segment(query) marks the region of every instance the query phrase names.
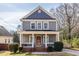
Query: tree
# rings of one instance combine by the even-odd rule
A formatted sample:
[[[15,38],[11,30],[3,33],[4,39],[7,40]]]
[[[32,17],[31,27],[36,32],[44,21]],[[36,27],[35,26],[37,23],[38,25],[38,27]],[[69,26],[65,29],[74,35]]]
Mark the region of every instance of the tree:
[[[72,30],[77,26],[78,22],[78,16],[77,15],[79,11],[79,4],[75,3],[71,4],[67,3],[63,3],[65,4],[62,4],[58,7],[57,7],[55,11],[56,11],[55,14],[56,17],[58,22],[59,28],[64,29],[66,32],[67,30],[67,35],[69,42],[71,40],[72,36]]]
[[[16,32],[13,34],[13,42],[15,43],[19,43],[19,38]]]

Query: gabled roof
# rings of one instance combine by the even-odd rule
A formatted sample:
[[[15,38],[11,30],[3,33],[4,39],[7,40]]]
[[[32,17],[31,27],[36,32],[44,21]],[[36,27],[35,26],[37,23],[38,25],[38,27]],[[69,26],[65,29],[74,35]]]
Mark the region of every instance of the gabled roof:
[[[23,17],[22,19],[56,19],[54,18],[53,18],[51,14],[40,6],[39,6],[36,8],[28,14]]]
[[[2,26],[0,26],[0,36],[13,36]]]

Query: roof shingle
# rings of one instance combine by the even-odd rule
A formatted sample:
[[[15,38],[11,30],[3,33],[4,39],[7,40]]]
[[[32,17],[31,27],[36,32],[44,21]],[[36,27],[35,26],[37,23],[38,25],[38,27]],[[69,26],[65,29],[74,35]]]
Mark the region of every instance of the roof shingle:
[[[23,19],[56,19],[51,16],[47,14],[49,13],[50,15],[49,11],[48,13],[45,12],[48,12],[41,7],[37,7],[35,11],[35,9],[33,10],[34,12],[27,17],[26,15]]]
[[[2,26],[0,26],[0,36],[13,36]]]

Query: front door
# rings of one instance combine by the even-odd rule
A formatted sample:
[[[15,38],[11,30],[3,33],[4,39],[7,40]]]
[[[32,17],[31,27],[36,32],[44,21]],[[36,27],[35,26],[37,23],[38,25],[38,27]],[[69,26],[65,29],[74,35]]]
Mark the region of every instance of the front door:
[[[41,36],[37,36],[36,38],[36,42],[35,46],[37,47],[41,47]]]

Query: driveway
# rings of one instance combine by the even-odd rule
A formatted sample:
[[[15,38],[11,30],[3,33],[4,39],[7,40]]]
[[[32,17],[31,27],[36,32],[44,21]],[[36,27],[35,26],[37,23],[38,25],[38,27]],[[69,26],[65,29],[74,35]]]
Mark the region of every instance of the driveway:
[[[63,53],[64,52],[72,54],[79,56],[79,51],[67,49],[63,49]]]

